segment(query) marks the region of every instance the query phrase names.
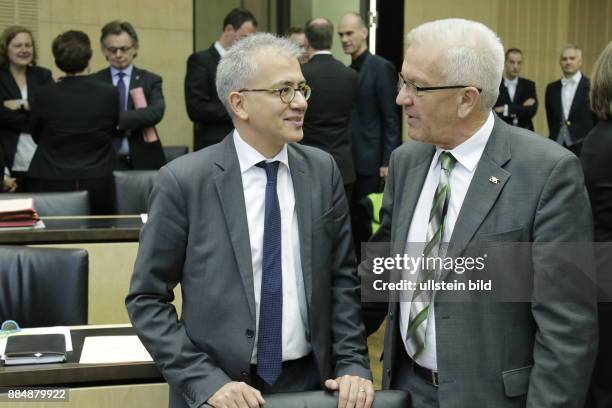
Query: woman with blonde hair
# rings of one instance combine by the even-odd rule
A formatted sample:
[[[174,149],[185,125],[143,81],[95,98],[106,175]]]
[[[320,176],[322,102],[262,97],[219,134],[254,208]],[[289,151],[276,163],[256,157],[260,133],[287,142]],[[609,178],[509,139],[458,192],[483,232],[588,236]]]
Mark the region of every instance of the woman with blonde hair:
[[[36,144],[33,140],[30,131],[31,120],[30,105],[36,90],[42,85],[53,82],[51,71],[36,65],[36,49],[33,35],[31,31],[25,27],[14,25],[6,28],[0,36],[0,143],[3,147],[5,164],[12,177],[16,178],[20,191],[26,191],[28,187],[24,185],[25,177],[36,148]]]

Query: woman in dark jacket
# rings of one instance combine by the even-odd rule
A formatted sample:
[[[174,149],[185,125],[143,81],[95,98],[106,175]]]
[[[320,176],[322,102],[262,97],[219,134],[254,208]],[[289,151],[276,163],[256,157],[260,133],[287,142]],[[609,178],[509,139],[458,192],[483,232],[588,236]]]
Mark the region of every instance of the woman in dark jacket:
[[[600,120],[586,137],[583,145],[581,157],[585,176],[585,183],[589,193],[593,214],[597,255],[598,281],[600,286],[598,310],[599,314],[599,349],[589,393],[589,401],[586,406],[590,408],[612,407],[612,211],[612,45],[611,41],[596,61],[591,80],[590,98],[591,108]]]
[[[111,85],[93,81],[87,75],[92,51],[89,38],[83,31],[67,31],[54,39],[52,49],[56,65],[67,75],[58,82],[40,87],[32,104],[33,121],[32,134],[38,145],[28,173],[28,185],[32,192],[88,190],[92,214],[112,214],[114,206],[114,200],[112,172],[116,164],[116,155],[112,145],[112,135],[117,126],[119,110],[117,90]]]
[[[13,177],[17,178],[20,191],[25,191],[24,178],[28,169],[36,147],[30,133],[30,104],[37,89],[42,85],[53,82],[51,73],[48,69],[36,66],[36,50],[34,40],[30,30],[20,26],[8,26],[0,36],[0,140],[4,153],[3,157],[6,165]]]

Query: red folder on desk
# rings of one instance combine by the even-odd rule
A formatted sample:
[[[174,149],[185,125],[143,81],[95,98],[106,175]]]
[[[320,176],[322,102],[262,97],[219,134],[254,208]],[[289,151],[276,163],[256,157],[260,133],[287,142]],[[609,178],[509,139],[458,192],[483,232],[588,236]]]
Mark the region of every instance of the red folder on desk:
[[[33,199],[31,198],[22,199],[0,200],[0,228],[7,227],[34,227],[40,218],[34,207]]]
[[[148,106],[142,87],[138,87],[130,90],[130,94],[133,102],[136,109],[145,108]],[[159,139],[156,131],[154,127],[143,128],[143,138],[146,143],[151,143],[156,141]]]

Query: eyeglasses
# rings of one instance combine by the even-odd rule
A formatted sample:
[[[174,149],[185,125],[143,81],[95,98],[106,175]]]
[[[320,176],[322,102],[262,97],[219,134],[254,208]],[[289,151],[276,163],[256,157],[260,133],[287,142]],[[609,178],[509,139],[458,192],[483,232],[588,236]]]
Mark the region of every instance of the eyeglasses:
[[[12,334],[19,332],[21,329],[18,324],[18,323],[13,320],[5,320],[0,327],[0,338],[6,337]]]
[[[289,86],[277,89],[242,89],[237,92],[262,92],[279,93],[280,98],[282,102],[286,104],[290,104],[294,100],[295,96],[298,91],[302,94],[305,100],[308,100],[311,94],[311,89],[308,85],[304,84],[296,88]]]
[[[105,45],[105,48],[109,53],[114,54],[116,54],[118,50],[119,51],[124,54],[134,48],[134,46],[113,47],[106,47]]]
[[[398,81],[397,88],[399,93],[405,86],[409,94],[413,94],[419,97],[429,92],[440,90],[457,89],[465,88],[471,86],[467,85],[452,85],[442,86],[420,87],[415,83],[409,80],[404,79],[400,72],[398,75]],[[479,93],[482,92],[482,88],[476,88]]]

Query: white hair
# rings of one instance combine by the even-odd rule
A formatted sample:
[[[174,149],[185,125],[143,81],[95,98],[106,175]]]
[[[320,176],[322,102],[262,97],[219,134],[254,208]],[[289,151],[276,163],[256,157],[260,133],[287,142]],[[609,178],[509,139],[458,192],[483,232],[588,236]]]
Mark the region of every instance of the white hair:
[[[230,115],[232,115],[228,97],[230,93],[249,87],[253,80],[257,77],[259,68],[255,62],[253,56],[258,52],[264,50],[271,53],[270,58],[275,58],[279,55],[291,58],[298,58],[301,54],[299,47],[287,39],[268,33],[258,33],[240,40],[234,45],[229,50],[221,59],[216,71],[216,87],[219,98],[226,108]]]
[[[412,45],[424,46],[441,50],[442,61],[440,61],[440,67],[448,85],[468,85],[482,89],[480,108],[484,111],[490,111],[497,100],[504,64],[504,49],[500,39],[491,29],[481,23],[464,19],[453,18],[427,22],[411,30],[407,36],[407,43],[408,47]]]

